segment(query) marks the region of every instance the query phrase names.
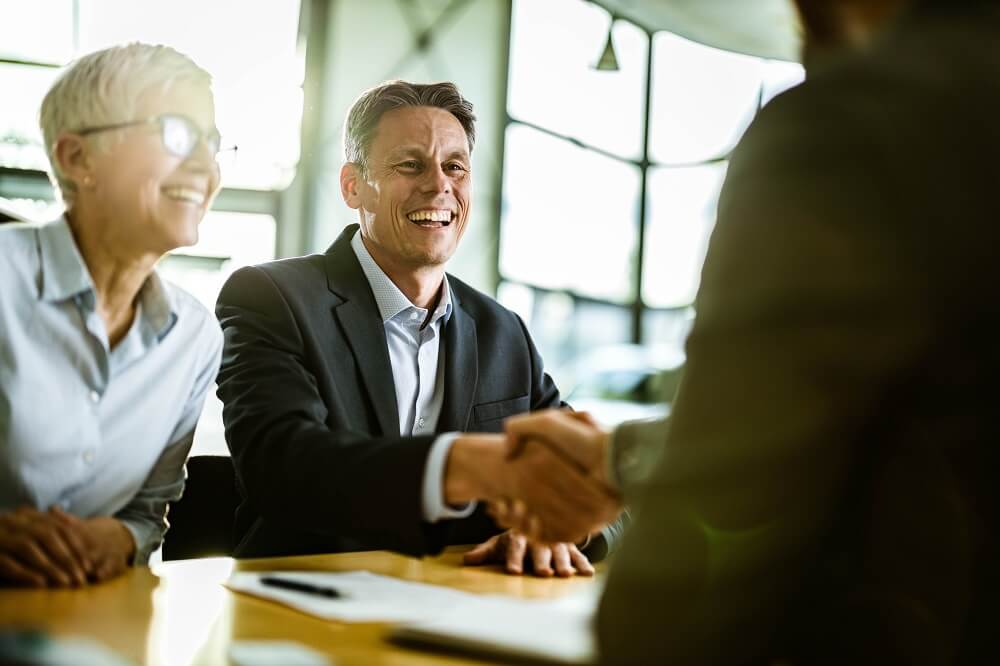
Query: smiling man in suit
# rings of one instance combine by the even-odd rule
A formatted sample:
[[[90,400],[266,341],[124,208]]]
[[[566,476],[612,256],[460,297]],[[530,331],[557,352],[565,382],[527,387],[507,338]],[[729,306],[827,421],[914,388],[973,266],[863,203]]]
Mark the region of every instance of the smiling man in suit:
[[[470,564],[499,559],[511,573],[520,573],[526,560],[538,575],[592,573],[590,563],[574,544],[533,544],[517,533],[502,534],[474,501],[515,495],[525,479],[548,477],[548,469],[566,464],[550,452],[538,452],[534,459],[509,462],[506,440],[498,433],[505,416],[563,404],[520,318],[444,271],[468,224],[472,189],[471,156],[475,136],[472,106],[451,83],[420,85],[394,80],[365,92],[352,107],[345,128],[346,163],[341,172],[342,197],[358,213],[360,225],[349,225],[326,253],[237,270],[223,288],[216,308],[226,339],[218,393],[225,404],[224,421],[243,499],[236,521],[239,557],[388,548],[414,554],[435,553],[448,544],[486,542],[466,558]],[[556,508],[570,525],[583,513],[578,503],[599,507],[602,498],[567,467],[569,481]]]

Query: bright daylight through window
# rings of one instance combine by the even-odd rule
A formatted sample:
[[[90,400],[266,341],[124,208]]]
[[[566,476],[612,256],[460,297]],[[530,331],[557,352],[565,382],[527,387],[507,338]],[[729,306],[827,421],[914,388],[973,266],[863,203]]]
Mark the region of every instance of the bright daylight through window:
[[[500,299],[526,320],[556,380],[566,388],[588,382],[596,359],[608,345],[640,343],[657,348],[656,358],[677,359],[692,318],[692,307],[730,153],[762,104],[804,78],[801,66],[718,50],[663,31],[651,33],[623,18],[614,18],[597,3],[575,0],[513,1],[509,73],[508,109],[500,241]],[[618,69],[600,70],[595,67],[610,31]],[[607,368],[619,377],[635,368]],[[646,353],[624,348],[621,357]]]

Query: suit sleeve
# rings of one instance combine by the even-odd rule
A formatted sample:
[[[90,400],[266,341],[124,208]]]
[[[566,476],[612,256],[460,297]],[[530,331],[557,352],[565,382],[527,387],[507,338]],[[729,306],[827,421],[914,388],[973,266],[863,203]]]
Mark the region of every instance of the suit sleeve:
[[[403,552],[421,554],[443,548],[443,527],[428,525],[422,521],[420,494],[425,462],[433,437],[393,437],[373,438],[366,434],[328,427],[328,410],[305,359],[303,339],[295,318],[277,285],[265,271],[254,267],[237,270],[224,287],[217,303],[217,314],[226,337],[217,393],[224,404],[226,435],[238,476],[258,515],[294,529],[321,534],[342,535],[392,534]]]
[[[612,568],[598,618],[600,651],[615,663],[744,664],[762,656],[824,536],[832,526],[860,452],[853,447],[872,413],[928,345],[926,314],[912,287],[918,280],[910,257],[882,222],[901,212],[886,209],[886,183],[870,177],[883,157],[872,152],[877,143],[836,110],[836,100],[813,108],[785,105],[779,98],[749,131],[730,166],[696,304],[697,318],[687,345],[687,365],[668,425],[622,430],[622,438],[640,438],[634,447],[651,461],[648,475],[621,474],[635,521]],[[814,124],[831,119],[839,132]]]

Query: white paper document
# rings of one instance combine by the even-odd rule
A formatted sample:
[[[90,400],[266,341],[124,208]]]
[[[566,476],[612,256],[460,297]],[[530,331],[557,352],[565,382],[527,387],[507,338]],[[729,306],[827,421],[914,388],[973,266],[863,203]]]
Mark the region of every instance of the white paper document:
[[[230,645],[228,651],[229,659],[237,666],[273,666],[279,664],[283,666],[331,666],[331,661],[324,655],[303,644],[292,641],[262,640],[234,640]]]
[[[393,638],[408,643],[427,644],[481,654],[564,664],[589,664],[598,660],[592,626],[601,587],[596,585],[583,589],[580,593],[554,600],[529,600],[497,596],[478,597],[471,603],[432,620],[402,625],[392,631]]]
[[[293,571],[270,571],[266,572],[239,572],[232,575],[226,584],[231,589],[275,601],[320,618],[352,622],[408,622],[437,617],[454,607],[477,596],[445,587],[401,580],[364,571],[341,572]],[[333,599],[265,585],[260,582],[261,577],[272,577],[336,589],[342,596]]]
[[[226,584],[231,589],[274,601],[320,618],[350,622],[386,622],[398,624],[391,637],[402,642],[428,644],[466,651],[568,664],[585,664],[597,660],[591,626],[602,585],[594,584],[555,600],[531,600],[495,595],[478,595],[440,586],[407,581],[366,572],[269,571],[234,573]],[[317,587],[334,588],[341,596],[332,598],[261,584],[261,577],[273,577]]]

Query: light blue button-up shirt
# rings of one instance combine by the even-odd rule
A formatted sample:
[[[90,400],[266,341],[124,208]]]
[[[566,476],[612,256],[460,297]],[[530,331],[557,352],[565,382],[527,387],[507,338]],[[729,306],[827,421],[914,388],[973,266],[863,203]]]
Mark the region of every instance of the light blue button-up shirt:
[[[134,321],[125,336],[111,350],[104,322],[96,311],[96,291],[65,218],[43,225],[12,224],[0,226],[0,512],[27,505],[43,510],[56,506],[81,517],[115,516],[132,532],[136,545],[136,563],[144,563],[162,540],[167,503],[180,497],[185,476],[184,466],[205,396],[218,372],[223,337],[216,319],[190,295],[152,273],[140,289]]]
[[[440,343],[444,327],[453,311],[447,275],[443,280],[438,304],[426,326],[422,326],[427,319],[428,310],[414,305],[379,267],[366,248],[359,230],[351,240],[352,248],[371,287],[383,322],[394,381],[401,436],[434,434],[444,399],[445,347]],[[436,438],[429,450],[422,487],[422,509],[425,521],[434,522],[444,519],[467,517],[475,508],[475,502],[457,509],[445,504],[443,484],[445,467],[449,451],[458,433],[447,433]]]

